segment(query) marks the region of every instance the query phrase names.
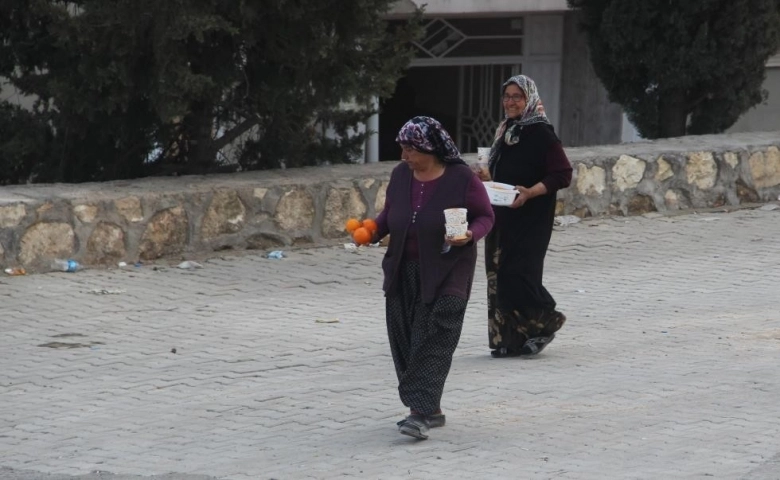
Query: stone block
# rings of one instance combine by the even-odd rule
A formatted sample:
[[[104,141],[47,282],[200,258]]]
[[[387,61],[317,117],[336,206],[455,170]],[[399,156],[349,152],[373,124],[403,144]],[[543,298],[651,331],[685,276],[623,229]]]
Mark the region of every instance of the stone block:
[[[609,204],[607,208],[607,215],[614,216],[620,216],[624,215],[624,212],[620,205],[614,204]]]
[[[581,195],[588,196],[599,196],[606,190],[606,172],[602,167],[596,166],[589,168],[585,165],[580,163],[577,167],[576,189]]]
[[[712,188],[715,184],[718,172],[716,163],[712,152],[694,152],[689,155],[686,165],[686,177],[688,183],[702,190],[707,190]]]
[[[142,207],[140,199],[136,197],[124,197],[126,198],[119,199],[114,202],[115,207],[117,211],[127,222],[134,223],[142,221],[144,219]]]
[[[54,206],[55,205],[51,202],[45,202],[43,205],[39,206],[36,210],[36,214],[39,216],[43,215],[50,211]]]
[[[309,246],[313,244],[314,243],[314,239],[309,235],[300,235],[295,238],[292,242],[293,247],[294,246]]]
[[[387,188],[389,183],[387,182],[382,182],[377,192],[374,205],[377,216],[384,208],[385,201]]]
[[[582,207],[575,209],[572,213],[573,215],[578,217],[581,218],[587,218],[592,216],[592,214],[589,208],[587,207]]]
[[[754,189],[749,187],[743,180],[739,179],[735,182],[736,186],[736,193],[738,198],[741,203],[754,203],[759,202],[760,198],[758,194]]]
[[[56,222],[41,222],[33,225],[26,229],[20,240],[19,261],[24,265],[30,265],[43,260],[49,260],[55,258],[70,258],[76,250],[76,237],[72,227],[68,223]]]
[[[739,164],[739,159],[738,155],[732,152],[726,152],[722,155],[725,161],[732,169],[737,167]]]
[[[684,209],[692,207],[689,200],[682,192],[673,190],[667,190],[664,195],[664,202],[668,210],[677,210]]]
[[[26,215],[26,206],[23,204],[17,204],[13,205],[0,207],[0,228],[5,228],[16,227]]]
[[[332,238],[346,235],[344,225],[349,218],[354,218],[361,219],[365,217],[367,207],[359,190],[355,188],[333,188],[328,193],[325,204],[322,226],[322,235],[327,238]]]
[[[268,192],[268,188],[255,188],[253,192],[253,196],[261,201],[263,200]]]
[[[658,211],[653,200],[651,197],[644,195],[636,195],[630,199],[627,207],[629,215],[639,215],[651,212]]]
[[[261,250],[284,246],[290,245],[290,240],[281,235],[273,233],[259,233],[249,237],[246,241],[246,248],[252,250]]]
[[[113,263],[126,257],[125,234],[121,227],[112,223],[102,222],[95,227],[87,242],[86,262],[92,264],[102,264]]]
[[[73,212],[76,217],[83,223],[93,223],[97,217],[98,211],[98,207],[94,205],[89,205],[86,204],[82,205],[78,205],[73,208]]]
[[[292,189],[285,192],[282,196],[277,205],[274,219],[278,226],[284,231],[310,231],[313,225],[315,210],[315,204],[311,195],[302,187],[293,187]]]
[[[223,191],[215,193],[205,215],[201,227],[201,233],[204,239],[208,240],[223,234],[230,234],[239,232],[243,227],[245,223],[246,211],[246,207],[235,191]]]
[[[657,171],[655,177],[655,182],[662,182],[674,176],[674,172],[670,163],[661,156],[657,161]]]
[[[646,167],[646,163],[639,159],[626,155],[621,155],[612,168],[613,188],[621,192],[630,189],[635,188],[643,178]]]
[[[154,215],[148,224],[142,238],[139,250],[139,258],[146,260],[150,260],[179,253],[183,250],[187,243],[189,222],[186,213],[182,207],[174,207],[159,212]]]
[[[780,185],[780,148],[772,146],[767,149],[766,152],[756,152],[751,155],[749,159],[749,165],[755,188],[760,189]]]

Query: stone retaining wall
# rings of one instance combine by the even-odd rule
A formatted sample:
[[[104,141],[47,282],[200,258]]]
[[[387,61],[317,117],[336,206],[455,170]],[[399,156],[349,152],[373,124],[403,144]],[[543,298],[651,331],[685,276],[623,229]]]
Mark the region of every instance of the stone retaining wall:
[[[45,269],[52,258],[74,258],[89,266],[200,254],[225,249],[276,249],[295,245],[348,240],[342,228],[348,217],[373,217],[382,209],[388,178],[395,162],[364,165],[347,165],[224,175],[159,178],[91,184],[66,185],[62,184],[0,187],[0,267],[22,266],[32,271]],[[566,149],[575,170],[571,187],[559,193],[558,214],[571,214],[583,217],[608,214],[629,215],[650,212],[774,201],[780,193],[780,132],[689,137],[645,143]]]

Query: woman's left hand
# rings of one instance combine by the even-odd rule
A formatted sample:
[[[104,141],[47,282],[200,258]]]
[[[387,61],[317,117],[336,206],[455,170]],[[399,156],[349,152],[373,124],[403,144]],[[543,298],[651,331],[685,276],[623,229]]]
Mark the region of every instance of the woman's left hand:
[[[467,230],[466,237],[461,239],[457,239],[445,236],[445,242],[452,246],[463,246],[469,243],[472,239],[472,234],[471,230]]]
[[[510,206],[510,208],[518,208],[524,205],[526,201],[532,198],[531,192],[529,188],[517,185],[516,189],[518,193],[514,201]]]

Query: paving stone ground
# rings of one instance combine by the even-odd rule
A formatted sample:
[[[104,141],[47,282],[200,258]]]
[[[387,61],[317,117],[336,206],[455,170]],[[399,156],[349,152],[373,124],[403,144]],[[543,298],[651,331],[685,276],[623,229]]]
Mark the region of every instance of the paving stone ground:
[[[398,434],[395,422],[404,416],[386,340],[380,270],[382,248],[362,248],[355,254],[339,246],[293,250],[281,261],[254,255],[226,256],[203,261],[204,268],[185,272],[169,265],[0,278],[0,479],[125,479],[167,475],[165,479],[488,478],[569,479],[779,479],[780,467],[780,210],[740,210],[729,213],[593,219],[555,231],[547,262],[546,283],[569,320],[553,344],[536,358],[491,359],[487,346],[485,280],[481,264],[443,400],[448,423],[422,442]]]

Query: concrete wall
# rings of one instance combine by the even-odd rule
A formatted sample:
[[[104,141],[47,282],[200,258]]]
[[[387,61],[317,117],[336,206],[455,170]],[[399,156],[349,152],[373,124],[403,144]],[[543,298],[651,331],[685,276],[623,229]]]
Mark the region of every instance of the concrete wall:
[[[740,118],[726,133],[780,131],[780,53],[769,59],[767,64],[766,77],[763,87],[769,94],[766,102],[755,107],[744,113]],[[628,120],[623,114],[622,142],[642,141],[642,138],[635,127]]]
[[[619,105],[610,102],[607,97],[607,93],[594,71],[590,61],[585,35],[577,27],[577,15],[573,12],[566,12],[564,24],[564,49],[562,70],[560,119],[559,136],[565,146],[581,146],[619,143],[621,139],[622,125],[622,110]]]
[[[778,66],[767,68],[766,79],[762,87],[768,91],[769,96],[765,104],[758,105],[744,114],[728,131],[733,132],[766,131],[780,130],[780,56],[778,56],[776,62]]]
[[[305,244],[350,241],[343,228],[346,219],[373,217],[382,209],[389,176],[397,161],[364,165],[345,165],[222,175],[173,177],[72,185],[27,185],[0,188],[0,268],[23,266],[32,271],[46,269],[52,258],[74,258],[87,265],[102,265],[188,256],[227,249],[273,249]],[[780,132],[692,137],[653,142],[586,148],[566,149],[575,171],[572,186],[558,193],[558,213],[585,216],[610,214],[625,215],[776,200],[780,194]]]

